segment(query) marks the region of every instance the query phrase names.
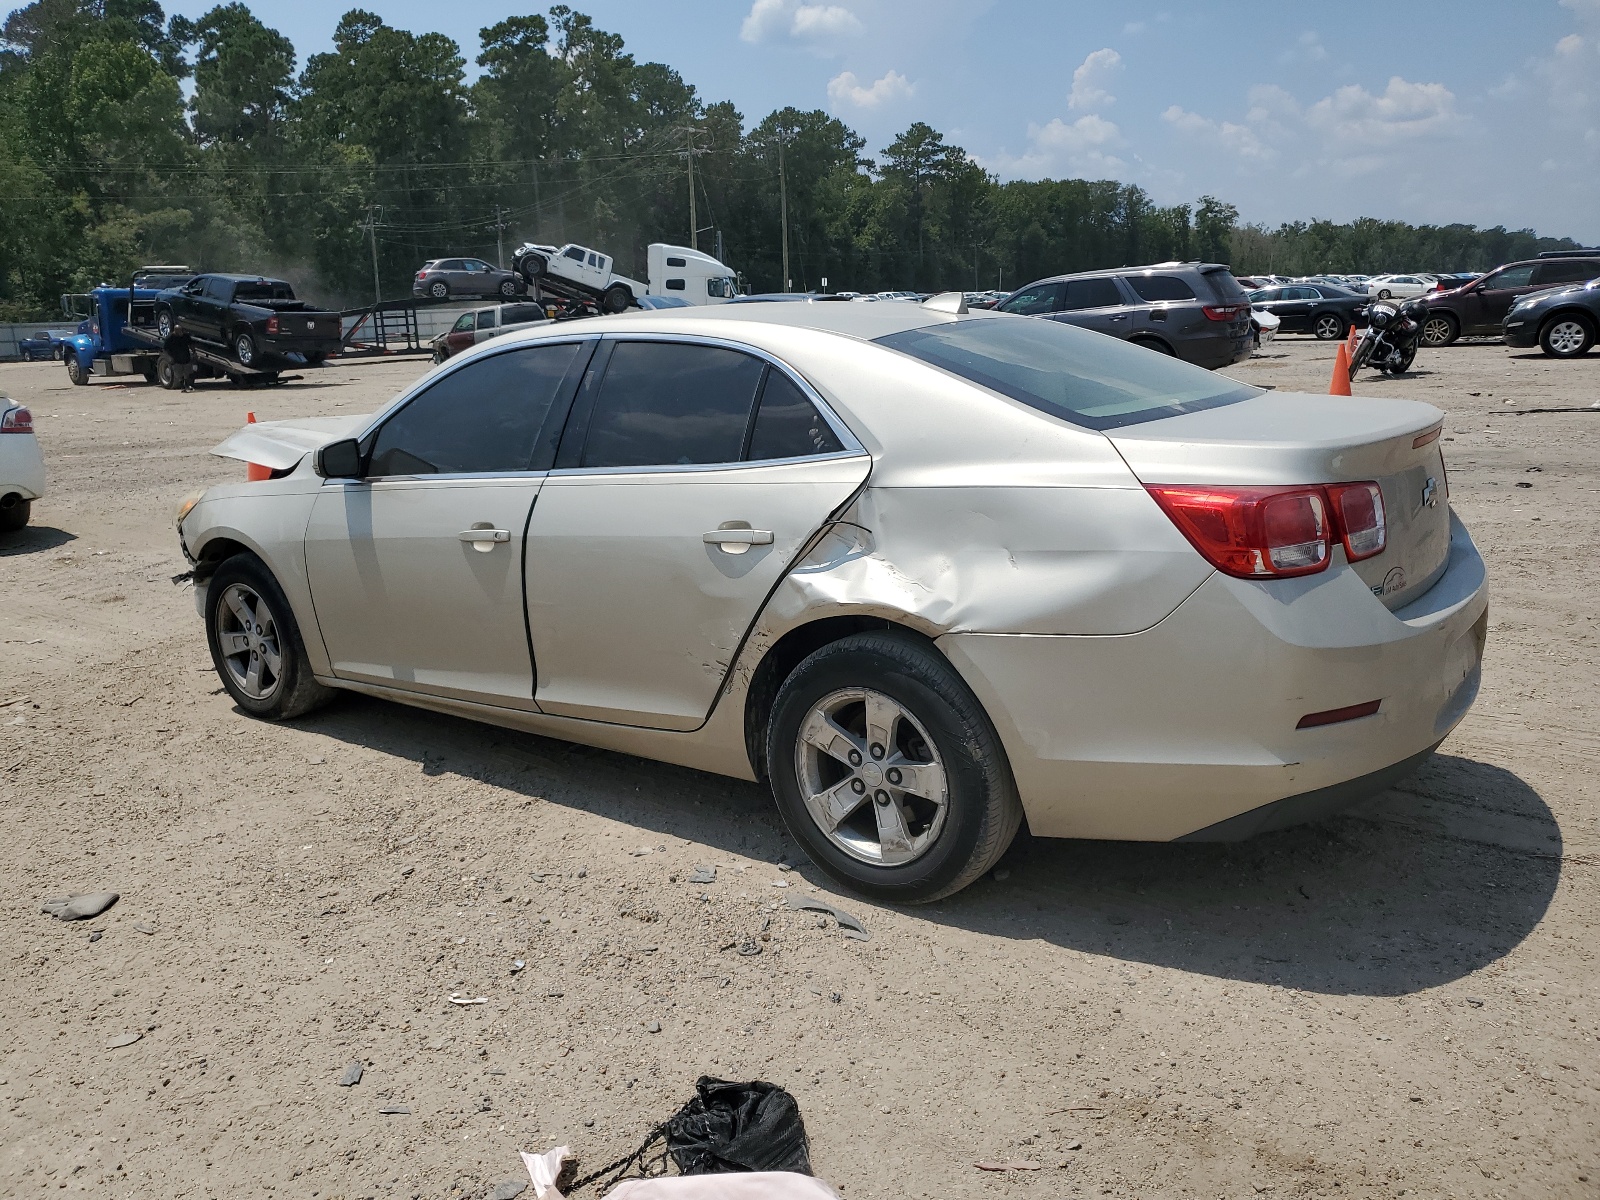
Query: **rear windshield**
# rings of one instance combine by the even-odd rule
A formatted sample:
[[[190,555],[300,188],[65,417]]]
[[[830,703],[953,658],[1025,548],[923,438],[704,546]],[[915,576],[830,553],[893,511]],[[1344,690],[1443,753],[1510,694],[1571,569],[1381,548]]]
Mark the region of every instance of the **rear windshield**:
[[[1124,277],[1142,299],[1153,302],[1195,300],[1195,293],[1185,281],[1174,276],[1152,275],[1131,275]]]
[[[1163,354],[1110,337],[1046,319],[1002,316],[962,321],[903,332],[877,339],[877,343],[903,352],[1053,416],[1093,429],[1104,430],[1221,406],[1260,394],[1258,390]]]
[[[238,301],[261,300],[280,300],[289,301],[295,299],[292,289],[287,283],[268,281],[259,282],[241,282],[235,285],[234,299]]]
[[[1237,280],[1226,268],[1219,268],[1202,272],[1202,277],[1210,286],[1219,302],[1223,304],[1240,304],[1247,303],[1246,293]]]

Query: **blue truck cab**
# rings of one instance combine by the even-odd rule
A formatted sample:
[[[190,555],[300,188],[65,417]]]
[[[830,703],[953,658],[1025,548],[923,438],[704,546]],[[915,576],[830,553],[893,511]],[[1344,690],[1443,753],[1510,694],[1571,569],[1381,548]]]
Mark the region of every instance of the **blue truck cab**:
[[[87,385],[91,374],[102,377],[141,375],[147,382],[156,383],[161,350],[159,340],[154,337],[156,299],[163,290],[184,284],[194,273],[185,266],[141,267],[128,287],[103,284],[87,293],[62,295],[62,310],[70,316],[82,318],[78,332],[63,340],[63,354],[69,377],[74,385]]]

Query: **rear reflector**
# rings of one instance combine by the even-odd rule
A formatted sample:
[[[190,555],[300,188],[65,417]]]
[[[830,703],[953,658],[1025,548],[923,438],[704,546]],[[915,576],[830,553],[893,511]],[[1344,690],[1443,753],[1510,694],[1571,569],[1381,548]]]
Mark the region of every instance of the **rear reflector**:
[[[1412,445],[1414,449],[1421,448],[1431,443],[1440,437],[1442,430],[1442,424],[1424,433],[1417,435],[1414,439]]]
[[[1304,729],[1344,722],[1374,715],[1379,711],[1381,700],[1373,700],[1364,703],[1305,715],[1297,723],[1296,729]]]

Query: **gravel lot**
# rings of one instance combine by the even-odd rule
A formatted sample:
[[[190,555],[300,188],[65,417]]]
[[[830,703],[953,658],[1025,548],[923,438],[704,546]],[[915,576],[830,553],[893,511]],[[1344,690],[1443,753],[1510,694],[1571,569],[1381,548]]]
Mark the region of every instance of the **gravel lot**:
[[[425,367],[421,360],[333,365],[270,391],[69,385],[59,364],[0,365],[0,390],[32,405],[53,488],[22,535],[0,535],[0,1195],[474,1197],[521,1173],[515,1152],[569,1141],[591,1167],[624,1154],[690,1095],[699,1074],[774,1079],[796,1093],[812,1137],[814,1167],[846,1196],[1580,1196],[1600,1192],[1600,982],[1596,968],[1600,537],[1600,411],[1514,415],[1517,409],[1591,406],[1600,396],[1600,354],[1564,364],[1482,342],[1423,352],[1412,377],[1357,382],[1356,393],[1424,398],[1443,407],[1452,498],[1490,561],[1494,591],[1484,689],[1475,710],[1418,777],[1352,816],[1230,847],[1036,842],[1016,847],[997,876],[931,908],[897,911],[834,893],[784,835],[758,787],[353,697],[290,727],[259,724],[235,712],[211,670],[169,517],[180,495],[243,470],[206,452],[254,410],[263,418],[371,410]],[[1288,337],[1231,375],[1282,389],[1325,390],[1335,347]],[[38,911],[47,894],[105,889],[123,896],[102,918],[66,925]],[[871,931],[863,943],[787,899],[829,895]],[[974,1161],[1038,1162],[1039,1172],[979,1173]],[[366,1073],[353,1088],[337,1080],[358,1059]],[[717,868],[714,884],[686,881],[700,864]]]

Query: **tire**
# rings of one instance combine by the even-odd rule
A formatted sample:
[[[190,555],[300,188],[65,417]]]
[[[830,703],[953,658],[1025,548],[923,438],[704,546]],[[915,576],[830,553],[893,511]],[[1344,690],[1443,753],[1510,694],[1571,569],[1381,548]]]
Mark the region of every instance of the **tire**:
[[[1421,345],[1431,348],[1436,348],[1450,345],[1460,337],[1459,325],[1455,319],[1446,313],[1431,314],[1424,320],[1420,336]]]
[[[325,352],[313,352],[305,355],[307,365],[312,366],[320,366],[324,364],[328,356]]]
[[[249,331],[241,330],[235,334],[232,345],[236,360],[245,367],[253,367],[258,357],[258,350],[254,337]]]
[[[1364,335],[1358,342],[1355,352],[1349,357],[1349,379],[1353,381],[1358,371],[1364,366],[1371,355],[1375,339]]]
[[[82,386],[88,383],[90,372],[84,368],[80,359],[76,353],[68,353],[65,357],[66,370],[72,384]]]
[[[0,532],[14,532],[26,527],[31,515],[31,502],[13,494],[0,498]]]
[[[1169,356],[1174,356],[1174,351],[1165,343],[1153,338],[1132,338],[1132,344]]]
[[[1401,354],[1398,360],[1391,360],[1384,365],[1384,371],[1391,375],[1400,375],[1410,370],[1415,358],[1417,348],[1413,347]]]
[[[602,296],[600,307],[604,313],[613,314],[624,312],[633,302],[633,295],[631,291],[626,285],[614,284],[606,289]]]
[[[499,286],[498,291],[501,297],[510,299],[515,298],[518,293],[517,285],[515,280],[509,278],[502,281]]]
[[[547,259],[541,254],[531,254],[523,260],[520,268],[523,277],[530,286],[535,285],[540,277],[544,275],[548,266]]]
[[[207,639],[215,669],[236,705],[254,717],[275,721],[293,719],[327,703],[336,693],[315,681],[298,628],[285,596],[266,566],[254,554],[240,553],[222,563],[207,584],[205,623]]]
[[[1387,300],[1391,298],[1392,294],[1388,289],[1379,290],[1377,297],[1380,300]]]
[[[1596,342],[1596,331],[1594,323],[1575,313],[1562,313],[1548,321],[1540,332],[1539,344],[1545,355],[1558,358],[1574,358],[1587,354]]]
[[[957,892],[989,870],[1009,846],[1020,825],[1023,812],[999,738],[975,696],[943,656],[909,634],[885,631],[854,635],[820,648],[800,663],[778,689],[768,727],[766,766],[779,812],[789,830],[824,872],[860,893],[891,902],[926,903]],[[805,796],[833,795],[844,812],[829,831],[823,825],[833,817],[814,816]],[[826,751],[802,736],[806,727],[817,727],[824,717],[833,722],[832,749]],[[906,765],[923,767],[928,795],[898,785]],[[869,707],[889,725],[887,743],[874,742],[866,722]]]
[[[157,313],[157,331],[160,338],[163,342],[172,336],[175,326],[171,310],[164,308]]]
[[[170,390],[179,390],[181,386],[181,379],[175,362],[167,353],[163,352],[158,360],[156,368],[156,380],[163,389]]]
[[[428,293],[430,297],[436,300],[443,300],[448,298],[450,294],[449,286],[443,281],[439,280],[430,284],[428,288]]]
[[[1318,340],[1334,340],[1345,337],[1348,328],[1346,322],[1337,313],[1325,313],[1315,315],[1312,322],[1312,332]]]
[[[60,361],[64,360],[66,356],[66,351],[64,346],[58,346],[52,349],[52,356],[55,360]]]

